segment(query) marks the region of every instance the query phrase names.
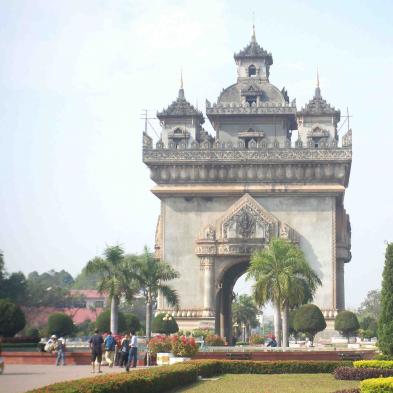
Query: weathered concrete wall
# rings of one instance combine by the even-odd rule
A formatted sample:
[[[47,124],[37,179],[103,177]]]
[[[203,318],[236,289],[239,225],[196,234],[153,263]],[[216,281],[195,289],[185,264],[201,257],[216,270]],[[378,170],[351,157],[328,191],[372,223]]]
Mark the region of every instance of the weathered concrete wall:
[[[203,309],[203,295],[202,274],[200,270],[199,258],[195,254],[195,242],[201,230],[209,224],[214,224],[226,210],[237,201],[238,197],[194,198],[172,197],[163,199],[163,213],[164,259],[172,265],[181,275],[181,280],[173,281],[173,287],[179,292],[181,309]],[[254,198],[266,209],[277,218],[291,226],[299,234],[300,246],[305,253],[307,259],[322,280],[323,284],[317,291],[315,302],[321,309],[329,309],[334,308],[333,284],[334,280],[333,263],[334,254],[333,245],[335,197],[323,196],[267,196]]]

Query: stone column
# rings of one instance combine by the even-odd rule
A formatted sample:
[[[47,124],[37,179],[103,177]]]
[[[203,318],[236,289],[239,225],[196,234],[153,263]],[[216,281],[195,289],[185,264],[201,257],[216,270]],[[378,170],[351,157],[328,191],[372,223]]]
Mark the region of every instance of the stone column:
[[[337,257],[336,264],[336,308],[340,310],[345,308],[345,296],[344,275],[344,259],[338,258]]]
[[[213,317],[214,303],[214,292],[215,288],[214,283],[214,257],[202,257],[200,263],[201,270],[203,273],[203,316],[209,317]]]

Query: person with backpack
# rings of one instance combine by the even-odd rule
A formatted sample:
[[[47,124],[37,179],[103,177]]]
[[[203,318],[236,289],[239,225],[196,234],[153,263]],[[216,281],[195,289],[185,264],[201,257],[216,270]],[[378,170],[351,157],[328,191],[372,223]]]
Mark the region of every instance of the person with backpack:
[[[109,367],[113,367],[114,362],[115,350],[116,342],[113,336],[112,337],[112,332],[109,332],[104,341],[105,351],[105,361],[108,363]]]
[[[125,367],[127,363],[129,354],[130,338],[131,337],[127,334],[122,338],[120,346],[120,353],[119,366],[121,367]]]

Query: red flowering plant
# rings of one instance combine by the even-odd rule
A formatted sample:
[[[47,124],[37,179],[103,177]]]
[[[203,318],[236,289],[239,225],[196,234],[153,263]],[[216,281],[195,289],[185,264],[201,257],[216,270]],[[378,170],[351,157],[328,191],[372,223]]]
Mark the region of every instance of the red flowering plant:
[[[171,338],[167,336],[159,336],[161,335],[151,338],[148,344],[148,348],[152,354],[163,353],[170,353],[172,349],[172,345]]]
[[[179,336],[175,335],[170,338],[172,343],[172,352],[174,356],[181,357],[192,357],[198,352],[199,348],[195,341],[193,337]]]

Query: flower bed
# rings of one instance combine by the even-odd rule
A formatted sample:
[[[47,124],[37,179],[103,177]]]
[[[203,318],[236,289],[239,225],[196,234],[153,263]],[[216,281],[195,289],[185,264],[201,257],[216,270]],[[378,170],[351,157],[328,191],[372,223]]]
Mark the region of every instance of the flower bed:
[[[195,341],[196,340],[192,337],[188,338],[185,336],[172,336],[171,338],[172,348],[172,352],[174,356],[181,357],[191,357],[195,355],[198,351],[198,346]]]
[[[393,393],[393,377],[389,377],[391,378],[383,378],[371,379],[365,380],[361,382],[360,389],[361,393]]]
[[[388,377],[393,376],[393,369],[370,368],[338,367],[334,372],[334,377],[339,380],[363,380],[373,378],[377,378]]]
[[[197,360],[175,365],[138,370],[130,373],[112,374],[54,384],[31,391],[30,393],[125,393],[162,393],[197,381],[198,375],[205,377],[222,374],[267,374],[330,373],[339,366],[345,365],[349,366],[352,362],[295,361],[273,362],[229,361],[212,360],[208,361]]]
[[[353,363],[354,367],[359,368],[367,368],[388,369],[393,369],[393,361],[385,360],[363,360],[359,361],[356,361]]]

